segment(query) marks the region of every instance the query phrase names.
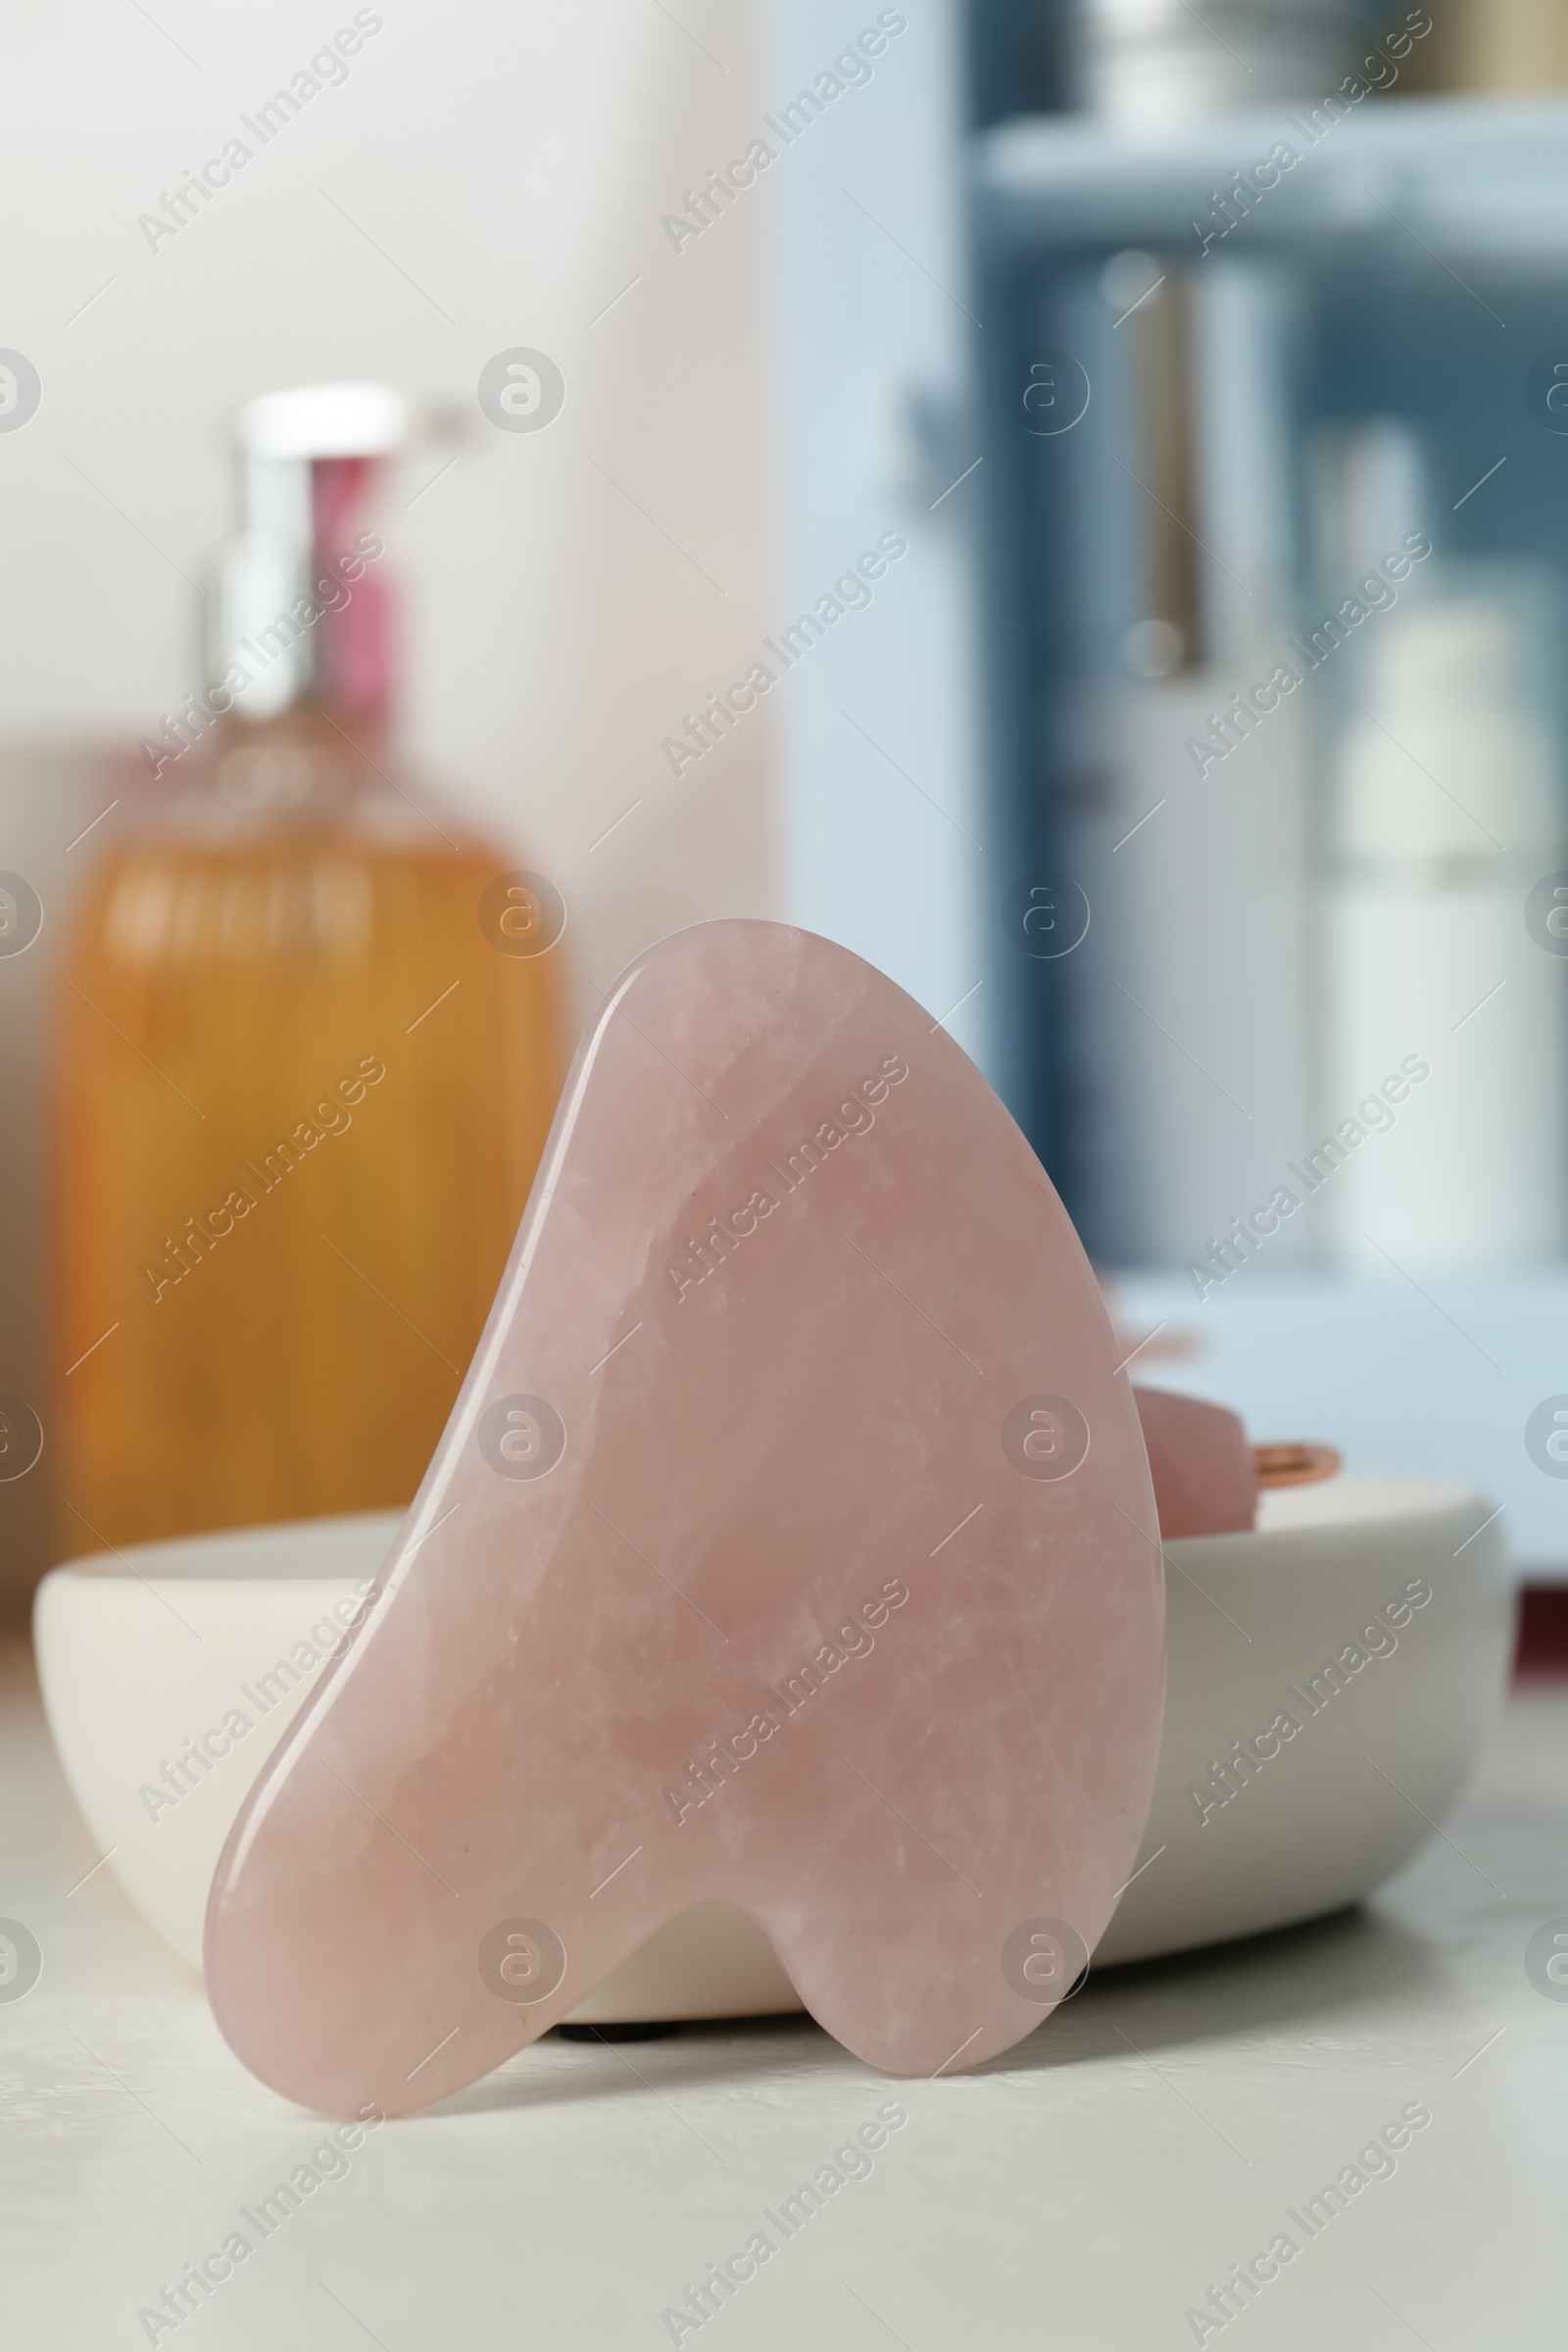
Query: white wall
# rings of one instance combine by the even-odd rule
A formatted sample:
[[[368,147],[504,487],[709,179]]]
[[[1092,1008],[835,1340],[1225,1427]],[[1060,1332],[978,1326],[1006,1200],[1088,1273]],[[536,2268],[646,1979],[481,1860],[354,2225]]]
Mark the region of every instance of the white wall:
[[[855,35],[887,38],[866,82],[851,82],[773,166],[779,196],[780,440],[789,491],[782,513],[781,578],[787,618],[808,608],[859,555],[891,531],[910,549],[877,584],[873,606],[847,613],[790,673],[779,701],[786,785],[780,799],[782,888],[797,919],[858,950],[940,1015],[985,1067],[995,1027],[991,959],[982,873],[985,823],[972,690],[973,545],[980,513],[979,437],[969,378],[980,328],[968,273],[960,200],[962,107],[957,7],[941,0],[890,8],[864,0],[774,0],[765,64],[770,115],[823,74],[853,76]]]
[[[770,613],[765,207],[677,259],[659,221],[671,200],[758,112],[749,12],[692,0],[685,30],[650,0],[596,0],[593,9],[451,7],[392,0],[339,86],[324,88],[175,236],[150,250],[137,217],[238,131],[241,123],[354,17],[347,0],[287,0],[262,17],[168,0],[155,24],[118,0],[67,14],[37,10],[11,33],[8,177],[26,208],[0,340],[25,352],[43,378],[43,406],[24,431],[0,435],[0,510],[9,559],[0,577],[0,736],[139,736],[200,675],[193,591],[231,514],[223,420],[254,390],[342,376],[382,376],[462,415],[458,462],[426,490],[453,448],[418,451],[399,469],[387,502],[388,537],[409,592],[409,736],[420,761],[494,812],[566,889],[585,964],[602,984],[646,940],[703,913],[768,908],[767,720],[675,785],[660,738],[757,638]],[[567,379],[565,411],[539,435],[503,434],[479,416],[473,386],[496,350],[521,343],[551,352]],[[590,845],[640,795],[644,807],[598,852]]]

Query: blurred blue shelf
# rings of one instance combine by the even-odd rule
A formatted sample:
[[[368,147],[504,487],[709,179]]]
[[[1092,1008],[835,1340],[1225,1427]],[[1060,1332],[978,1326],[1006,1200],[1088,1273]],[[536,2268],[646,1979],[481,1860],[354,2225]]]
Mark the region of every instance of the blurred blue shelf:
[[[1528,1415],[1547,1397],[1568,1394],[1568,1267],[1553,1265],[1492,1274],[1441,1275],[1412,1268],[1413,1279],[1343,1273],[1269,1276],[1250,1266],[1200,1299],[1181,1273],[1119,1274],[1107,1283],[1128,1347],[1162,1325],[1158,1339],[1135,1360],[1134,1376],[1148,1385],[1209,1397],[1241,1412],[1254,1441],[1304,1439],[1333,1443],[1356,1472],[1430,1475],[1469,1483],[1502,1506],[1511,1554],[1521,1569],[1553,1582],[1568,1582],[1568,1483],[1541,1472],[1524,1449]],[[1185,1340],[1193,1352],[1172,1359],[1157,1350]]]
[[[1193,220],[1213,215],[1213,193],[1268,156],[1282,138],[1303,153],[1274,188],[1251,197],[1249,216],[1210,251],[1349,247],[1417,261],[1421,244],[1437,259],[1561,270],[1568,262],[1568,105],[1560,101],[1368,98],[1307,145],[1308,101],[1287,112],[1227,114],[1168,128],[1132,129],[1068,116],[1016,120],[979,136],[973,151],[978,233],[992,252],[1065,254],[1137,244],[1201,251]]]

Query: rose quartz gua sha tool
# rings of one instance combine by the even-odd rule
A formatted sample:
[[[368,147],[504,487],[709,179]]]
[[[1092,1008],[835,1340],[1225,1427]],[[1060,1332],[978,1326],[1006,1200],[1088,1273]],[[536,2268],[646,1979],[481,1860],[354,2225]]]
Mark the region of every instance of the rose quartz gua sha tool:
[[[667,938],[619,979],[579,1051],[495,1307],[440,1446],[356,1631],[250,1791],[216,1872],[206,1930],[206,1978],[220,2027],[244,2063],[282,2094],[328,2113],[419,2108],[489,2073],[559,2020],[667,1920],[702,1900],[728,1899],[760,1921],[814,2018],[871,2066],[917,2077],[970,2068],[1027,2035],[1077,1980],[1135,1863],[1154,1775],[1163,1702],[1163,1583],[1152,1492],[1135,1399],[1082,1246],[1033,1152],[976,1068],[930,1014],[868,964],[819,937],[765,922],[719,921]]]

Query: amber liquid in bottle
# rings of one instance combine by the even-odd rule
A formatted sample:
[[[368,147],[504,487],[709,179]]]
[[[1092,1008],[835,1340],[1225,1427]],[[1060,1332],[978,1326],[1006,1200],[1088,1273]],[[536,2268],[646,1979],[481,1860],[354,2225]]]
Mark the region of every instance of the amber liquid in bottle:
[[[560,948],[533,954],[527,892],[501,927],[485,895],[512,860],[419,797],[417,809],[387,778],[388,755],[307,702],[261,727],[230,722],[183,756],[195,773],[126,828],[105,858],[79,914],[57,1000],[53,1201],[56,1479],[64,1552],[233,1525],[406,1504],[417,1486],[480,1334],[543,1150],[562,1075]]]

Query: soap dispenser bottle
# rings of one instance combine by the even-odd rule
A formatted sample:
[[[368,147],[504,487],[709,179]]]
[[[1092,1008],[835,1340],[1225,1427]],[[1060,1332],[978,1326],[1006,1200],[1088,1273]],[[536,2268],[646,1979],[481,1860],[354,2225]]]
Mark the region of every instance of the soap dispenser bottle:
[[[207,689],[169,715],[123,783],[122,816],[74,923],[57,995],[53,1150],[54,1428],[60,1545],[70,1551],[223,1526],[400,1505],[412,1498],[478,1338],[543,1150],[563,1070],[562,905],[547,883],[447,808],[401,765],[391,736],[396,622],[382,542],[368,514],[377,474],[414,423],[406,402],[376,385],[331,385],[255,400],[238,419],[244,527],[223,556],[215,592]]]

